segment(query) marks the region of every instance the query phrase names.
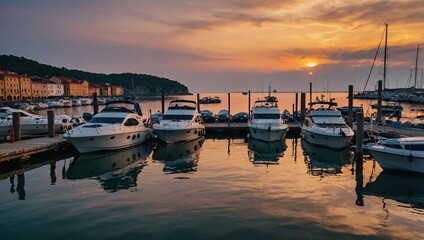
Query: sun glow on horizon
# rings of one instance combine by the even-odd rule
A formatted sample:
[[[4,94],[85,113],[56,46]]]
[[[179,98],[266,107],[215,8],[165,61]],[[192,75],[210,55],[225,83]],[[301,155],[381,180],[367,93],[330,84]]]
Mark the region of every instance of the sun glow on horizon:
[[[316,66],[318,64],[315,62],[309,62],[305,64],[307,65],[306,66],[311,68]]]

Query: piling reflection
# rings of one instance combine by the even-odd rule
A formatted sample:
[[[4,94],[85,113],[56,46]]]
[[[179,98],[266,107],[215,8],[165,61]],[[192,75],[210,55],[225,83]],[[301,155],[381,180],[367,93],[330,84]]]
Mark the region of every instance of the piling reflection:
[[[74,159],[70,164],[66,172],[66,178],[71,179],[76,179],[91,178],[99,180],[102,186],[106,191],[113,192],[123,189],[136,190],[137,184],[137,176],[146,165],[152,149],[150,145],[143,144],[133,147],[117,151],[83,154]]]
[[[184,142],[171,145],[158,144],[154,150],[152,159],[160,161],[164,164],[163,172],[167,173],[182,173],[193,172],[197,171],[197,167],[199,159],[200,150],[204,142],[204,138],[199,138],[188,142]]]
[[[414,175],[398,173],[386,172],[382,171],[379,175],[374,182],[367,183],[363,191],[364,195],[374,196],[383,198],[383,209],[386,207],[384,201],[386,199],[391,199],[401,203],[409,205],[403,207],[409,207],[415,209],[415,213],[424,214],[424,175]]]
[[[285,151],[287,147],[285,142],[281,141],[269,142],[260,141],[249,137],[248,142],[248,156],[250,161],[255,164],[278,164],[279,159],[283,156]]]
[[[333,175],[337,174],[342,173],[342,167],[346,165],[351,164],[353,160],[353,153],[348,149],[338,150],[334,150],[313,145],[306,142],[302,140],[301,143],[305,158],[305,162],[308,166],[308,173],[314,176],[320,176]]]

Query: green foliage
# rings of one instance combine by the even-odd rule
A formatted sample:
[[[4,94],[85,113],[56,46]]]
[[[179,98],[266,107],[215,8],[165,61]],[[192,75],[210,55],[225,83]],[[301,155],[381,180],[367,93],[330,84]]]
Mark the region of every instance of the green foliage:
[[[188,88],[184,85],[176,81],[151,75],[130,73],[119,73],[107,74],[93,73],[77,70],[73,70],[62,67],[60,68],[44,64],[41,64],[33,60],[28,59],[11,55],[0,55],[0,70],[5,70],[15,72],[19,74],[25,74],[31,76],[36,76],[48,78],[55,76],[61,76],[79,79],[82,80],[86,80],[95,84],[105,83],[109,83],[113,85],[119,85],[123,86],[127,93],[132,91],[134,83],[135,92],[151,95],[157,94],[163,89],[165,93],[172,94],[183,94],[188,93]]]

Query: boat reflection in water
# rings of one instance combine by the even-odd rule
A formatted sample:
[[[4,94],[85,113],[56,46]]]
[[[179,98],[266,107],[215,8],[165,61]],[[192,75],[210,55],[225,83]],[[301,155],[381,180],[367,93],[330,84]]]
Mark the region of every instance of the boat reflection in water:
[[[342,173],[342,166],[352,163],[353,159],[353,154],[349,149],[335,150],[325,148],[310,144],[302,139],[301,143],[305,158],[305,162],[308,166],[308,173],[314,176],[318,176],[333,175],[337,174]]]
[[[416,213],[420,214],[424,214],[424,175],[418,175],[414,174],[402,173],[384,172],[383,170],[374,182],[368,182],[363,190],[363,194],[371,196],[382,197],[383,199],[383,209],[385,206],[384,199],[391,199],[401,203],[408,204],[412,208],[416,210],[419,209]]]
[[[284,141],[280,141],[268,142],[257,140],[250,137],[248,140],[248,156],[250,161],[255,164],[278,164],[279,159],[283,156],[285,151],[287,147]]]
[[[102,186],[106,191],[113,192],[123,189],[136,190],[137,184],[137,176],[146,165],[152,149],[150,145],[143,144],[137,146],[120,150],[94,153],[81,154],[71,162],[65,176],[69,179],[80,179],[89,178],[99,180]]]
[[[171,145],[158,144],[154,150],[152,159],[157,160],[165,164],[163,170],[166,173],[184,173],[197,171],[197,166],[199,159],[199,153],[204,141],[204,136],[191,141],[182,142]]]

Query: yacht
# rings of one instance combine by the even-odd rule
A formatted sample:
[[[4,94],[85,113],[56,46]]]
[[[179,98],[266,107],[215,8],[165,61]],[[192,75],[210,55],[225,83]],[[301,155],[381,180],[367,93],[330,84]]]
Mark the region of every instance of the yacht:
[[[23,110],[6,107],[2,107],[0,110],[0,136],[10,136],[10,129],[13,125],[13,112],[19,112],[20,116],[21,130],[21,136],[30,136],[37,135],[48,134],[48,117],[44,116],[32,114]],[[54,124],[54,128],[56,133],[63,133],[65,129],[72,127],[72,123],[70,121],[71,118],[68,116],[60,115],[55,117]]]
[[[72,102],[72,106],[75,107],[82,106],[82,103],[80,99],[73,99]]]
[[[88,98],[82,98],[80,99],[82,106],[91,105],[93,104],[92,99]]]
[[[327,101],[317,99],[317,101],[310,103],[310,109],[306,115],[301,127],[301,137],[307,142],[311,144],[318,145],[335,149],[342,149],[349,146],[354,135],[353,131],[346,123],[342,117],[341,112],[335,109],[337,105],[333,100]]]
[[[377,143],[371,143],[367,144],[364,148],[368,149],[372,156],[384,170],[409,171],[409,172],[424,173],[424,137],[407,137],[403,138],[387,139],[378,141]]]
[[[275,97],[270,96],[263,100],[259,100],[255,101],[250,117],[248,121],[248,126],[251,137],[258,140],[270,142],[275,141],[281,141],[285,136],[288,130],[288,126],[282,118],[282,116],[277,104],[278,102]]]
[[[117,100],[108,102],[104,109],[99,113],[93,116],[89,122],[83,125],[66,132],[63,136],[81,153],[91,152],[105,150],[112,150],[125,148],[145,142],[151,138],[152,130],[148,124],[147,118],[143,117],[141,109],[138,103],[133,101],[121,101]]]
[[[168,143],[173,143],[192,140],[200,137],[205,134],[205,127],[202,119],[201,114],[196,111],[196,102],[189,100],[174,100],[171,101],[167,110],[163,115],[161,120],[154,124],[153,128],[158,137],[160,141]]]

